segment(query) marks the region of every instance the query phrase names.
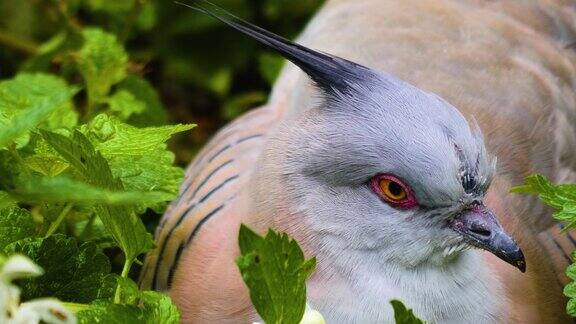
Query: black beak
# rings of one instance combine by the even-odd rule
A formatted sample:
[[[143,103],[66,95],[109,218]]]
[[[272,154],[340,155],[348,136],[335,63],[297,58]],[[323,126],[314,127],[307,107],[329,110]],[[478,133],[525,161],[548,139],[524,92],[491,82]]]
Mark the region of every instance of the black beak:
[[[504,261],[518,268],[521,272],[525,272],[526,268],[525,258],[521,250],[517,244],[503,229],[497,220],[493,212],[482,205],[476,205],[471,208],[466,210],[449,221],[449,227],[462,235],[468,243],[478,248],[483,249],[492,253]]]

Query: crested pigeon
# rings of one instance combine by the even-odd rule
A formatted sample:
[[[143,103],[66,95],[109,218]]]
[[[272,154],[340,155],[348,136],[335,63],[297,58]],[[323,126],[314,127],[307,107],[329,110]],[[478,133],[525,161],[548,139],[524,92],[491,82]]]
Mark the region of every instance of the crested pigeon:
[[[399,298],[429,323],[567,323],[562,286],[568,279],[562,274],[574,245],[570,236],[561,235],[549,212],[533,198],[509,194],[510,187],[536,171],[558,181],[573,181],[576,167],[576,95],[576,55],[570,45],[576,40],[576,6],[569,1],[395,0],[329,0],[316,15],[295,44],[213,7],[196,7],[272,49],[291,61],[283,70],[266,105],[245,114],[218,132],[189,166],[178,199],[171,204],[156,232],[157,248],[147,256],[141,278],[142,287],[168,291],[180,309],[185,323],[246,323],[258,319],[236,265],[238,228],[242,222],[262,233],[269,228],[286,232],[297,240],[308,255],[317,257],[318,268],[308,283],[308,302],[322,313],[329,323],[386,323],[394,320],[390,300]]]

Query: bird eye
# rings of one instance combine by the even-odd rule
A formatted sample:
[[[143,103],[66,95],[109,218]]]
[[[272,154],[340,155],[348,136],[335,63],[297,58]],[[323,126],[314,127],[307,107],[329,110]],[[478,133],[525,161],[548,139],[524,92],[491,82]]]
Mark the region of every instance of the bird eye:
[[[381,174],[372,178],[370,185],[373,191],[389,204],[394,207],[405,208],[410,208],[416,205],[416,201],[411,189],[395,176],[387,174]]]
[[[406,198],[407,194],[403,187],[397,182],[393,180],[389,179],[382,179],[379,184],[380,187],[385,197],[393,201],[400,201]]]

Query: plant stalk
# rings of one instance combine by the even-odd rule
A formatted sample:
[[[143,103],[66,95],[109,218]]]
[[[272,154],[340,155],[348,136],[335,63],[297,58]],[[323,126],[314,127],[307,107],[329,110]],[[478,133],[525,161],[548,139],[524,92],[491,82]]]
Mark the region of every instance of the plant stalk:
[[[58,216],[56,220],[51,224],[45,236],[45,238],[46,238],[52,235],[60,226],[62,222],[68,214],[74,205],[72,203],[68,203],[61,212]]]
[[[62,302],[63,305],[74,314],[78,313],[78,312],[89,308],[89,306],[88,304],[84,304],[68,302]]]
[[[119,35],[119,40],[122,44],[127,40],[130,35],[131,30],[141,12],[143,7],[145,3],[145,0],[134,0],[134,3],[129,13],[122,30]]]
[[[126,259],[124,264],[123,269],[121,273],[121,277],[124,278],[128,278],[128,276],[133,260],[130,260]],[[120,302],[121,293],[121,289],[119,285],[117,285],[114,298],[114,302],[115,304],[119,304]]]
[[[36,54],[38,49],[38,45],[31,41],[26,40],[19,38],[4,31],[0,31],[0,45],[10,48],[14,50],[22,53],[31,56]]]

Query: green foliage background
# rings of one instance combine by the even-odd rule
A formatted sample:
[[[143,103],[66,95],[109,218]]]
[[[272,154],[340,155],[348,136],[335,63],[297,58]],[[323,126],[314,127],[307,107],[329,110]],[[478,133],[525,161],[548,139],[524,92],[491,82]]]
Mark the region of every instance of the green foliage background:
[[[166,0],[0,0],[0,254],[26,254],[46,271],[44,276],[20,282],[23,301],[46,296],[58,297],[77,311],[80,323],[104,322],[109,323],[175,323],[180,320],[178,312],[167,296],[149,291],[140,291],[136,285],[143,253],[153,248],[152,234],[168,202],[176,197],[185,166],[211,135],[227,122],[264,101],[284,61],[211,18]],[[244,227],[239,239],[243,254],[237,261],[257,311],[269,322],[300,321],[305,307],[305,280],[313,269],[313,260],[305,260],[296,242],[273,232],[261,238]],[[218,5],[256,24],[289,38],[294,38],[323,0],[217,0]],[[542,201],[558,209],[555,218],[573,228],[576,223],[576,188],[573,184],[556,186],[536,174],[514,191],[541,195]],[[276,273],[270,272],[270,263],[254,261],[269,258],[278,251],[290,251],[290,267]],[[392,301],[397,323],[421,323],[412,312],[397,301]],[[566,311],[576,317],[576,284],[570,283],[564,291],[570,299]],[[272,285],[277,277],[293,282],[289,287]],[[259,292],[268,290],[279,294],[276,302]],[[576,279],[576,269],[573,263],[566,271],[570,279]]]
[[[153,247],[152,234],[168,202],[176,197],[185,166],[212,134],[224,124],[247,110],[264,102],[284,61],[212,19],[169,1],[151,0],[0,0],[0,159],[0,253],[8,255],[18,253],[27,255],[45,270],[45,276],[20,282],[24,300],[46,296],[58,297],[77,310],[80,322],[178,322],[179,314],[166,296],[153,292],[139,291],[135,283],[144,253]],[[287,37],[294,37],[320,4],[320,0],[295,1],[279,0],[220,0],[217,4],[244,18]]]
[[[197,129],[181,137],[174,143],[178,164],[185,165],[199,148],[222,125],[248,109],[265,101],[272,83],[283,62],[280,58],[248,39],[227,28],[213,19],[177,5],[171,0],[26,0],[20,1],[0,0],[0,79],[12,77],[19,71],[47,71],[61,73],[72,80],[77,72],[69,67],[75,56],[63,55],[62,48],[74,48],[80,40],[69,33],[80,28],[95,26],[117,36],[129,54],[128,73],[142,76],[152,84],[166,110],[163,117],[159,108],[155,117],[156,124],[161,124],[167,120],[199,124]],[[313,13],[321,4],[322,0],[291,1],[287,0],[220,0],[213,2],[241,17],[289,38],[295,37]],[[133,124],[143,125],[146,116],[134,116]],[[127,81],[125,87],[138,87],[133,82]],[[106,78],[117,77],[108,73]]]

